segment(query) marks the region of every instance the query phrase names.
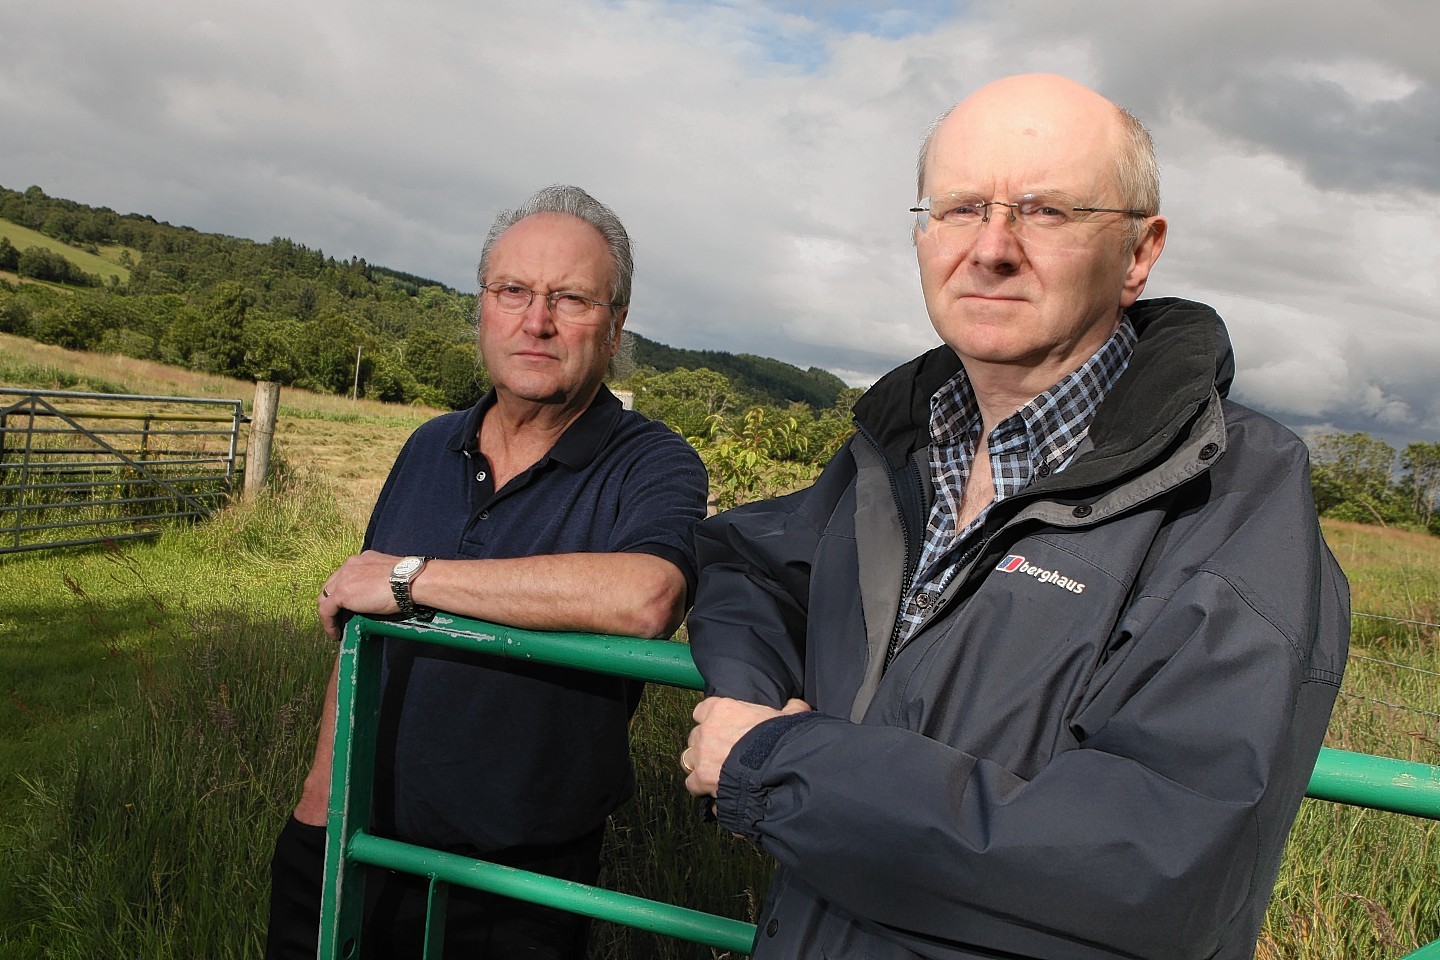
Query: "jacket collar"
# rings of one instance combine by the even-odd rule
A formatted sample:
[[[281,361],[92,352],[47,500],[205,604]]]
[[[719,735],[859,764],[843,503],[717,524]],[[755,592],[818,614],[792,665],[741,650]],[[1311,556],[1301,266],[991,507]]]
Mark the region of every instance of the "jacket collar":
[[[1148,463],[1174,443],[1215,391],[1225,396],[1233,376],[1233,357],[1222,319],[1209,306],[1177,297],[1138,301],[1126,312],[1140,335],[1127,370],[1104,400],[1090,429],[1091,449],[1045,483],[1073,487],[1101,481]],[[854,406],[856,425],[876,441],[893,468],[899,470],[913,451],[928,443],[929,397],[960,369],[959,359],[949,347],[942,345],[884,375]]]

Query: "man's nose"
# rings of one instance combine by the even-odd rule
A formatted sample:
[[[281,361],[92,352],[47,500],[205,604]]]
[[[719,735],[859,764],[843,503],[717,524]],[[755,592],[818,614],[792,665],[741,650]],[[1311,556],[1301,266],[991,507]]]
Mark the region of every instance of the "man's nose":
[[[548,331],[553,331],[555,327],[554,316],[554,306],[549,296],[535,293],[530,303],[524,311],[522,327],[526,332],[536,336]]]
[[[976,231],[970,257],[978,264],[991,269],[1004,271],[1013,270],[1024,257],[1024,249],[1016,229],[1018,223],[1015,219],[1013,210],[1009,206],[996,202],[987,207],[987,216]]]

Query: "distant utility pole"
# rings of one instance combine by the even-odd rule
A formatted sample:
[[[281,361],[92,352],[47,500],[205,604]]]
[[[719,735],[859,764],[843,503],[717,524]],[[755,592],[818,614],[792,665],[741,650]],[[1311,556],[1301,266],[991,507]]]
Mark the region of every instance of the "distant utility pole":
[[[352,401],[358,400],[358,381],[360,369],[360,363],[362,346],[357,344],[357,350],[355,366],[354,381],[352,389]]]

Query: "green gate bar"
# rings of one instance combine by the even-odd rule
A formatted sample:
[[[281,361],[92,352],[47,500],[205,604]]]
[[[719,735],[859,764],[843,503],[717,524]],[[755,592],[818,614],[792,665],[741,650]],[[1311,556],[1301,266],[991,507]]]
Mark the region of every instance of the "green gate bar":
[[[347,625],[340,647],[337,724],[325,861],[319,956],[330,960],[358,958],[364,900],[364,864],[429,877],[431,909],[424,954],[426,960],[441,960],[445,898],[449,884],[483,890],[744,954],[752,947],[755,927],[748,923],[370,835],[366,832],[371,810],[374,744],[378,713],[381,645],[369,638],[400,637],[514,659],[529,660],[697,690],[704,685],[685,643],[603,635],[528,631],[437,612],[432,623],[375,620],[356,616]],[[1323,748],[1306,792],[1312,798],[1440,820],[1440,766]],[[1403,960],[1440,960],[1439,939],[1409,955]]]

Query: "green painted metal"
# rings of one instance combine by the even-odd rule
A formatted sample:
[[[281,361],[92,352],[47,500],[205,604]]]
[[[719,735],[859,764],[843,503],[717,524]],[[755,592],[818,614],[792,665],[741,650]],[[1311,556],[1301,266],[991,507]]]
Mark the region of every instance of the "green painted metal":
[[[1401,960],[1440,960],[1440,939],[1418,949]]]
[[[702,678],[685,643],[595,634],[529,631],[437,612],[431,622],[367,620],[359,617],[351,622],[363,622],[365,631],[376,636],[402,637],[503,657],[567,666],[587,671],[627,677],[695,690],[703,688]]]
[[[358,956],[364,893],[364,863],[431,878],[432,911],[427,930],[426,960],[439,960],[446,885],[459,885],[522,899],[715,947],[741,955],[748,954],[756,931],[751,924],[369,835],[364,830],[369,821],[381,645],[367,638],[400,637],[515,659],[522,659],[699,690],[704,684],[685,643],[603,635],[528,631],[438,612],[431,623],[352,618],[341,642],[337,727],[322,906],[320,958],[347,960]],[[1306,793],[1311,798],[1440,820],[1440,766],[1322,748]],[[1404,960],[1440,960],[1440,940],[1407,956]]]
[[[1440,820],[1440,766],[1326,748],[1322,750],[1312,774],[1307,793],[1309,797],[1433,819]]]
[[[437,879],[447,883],[511,897],[676,937],[741,954],[750,952],[756,927],[747,923],[582,884],[369,835],[361,831],[352,837],[348,855],[356,861]]]
[[[338,701],[325,858],[325,880],[322,892],[319,956],[331,960],[351,960],[358,957],[363,921],[365,873],[361,866],[346,854],[352,836],[370,823],[375,745],[379,707],[380,643],[365,642],[368,622],[354,617],[343,632],[339,655]]]
[[[444,932],[448,908],[448,900],[449,884],[444,882],[437,877],[432,876],[428,887],[425,938],[421,960],[442,960],[444,947]],[[352,857],[355,842],[352,837]]]

